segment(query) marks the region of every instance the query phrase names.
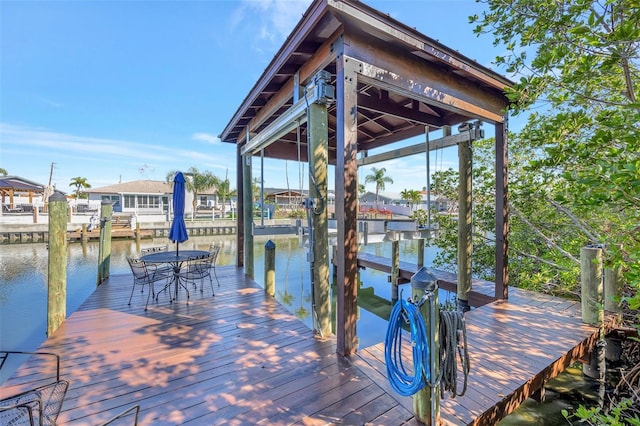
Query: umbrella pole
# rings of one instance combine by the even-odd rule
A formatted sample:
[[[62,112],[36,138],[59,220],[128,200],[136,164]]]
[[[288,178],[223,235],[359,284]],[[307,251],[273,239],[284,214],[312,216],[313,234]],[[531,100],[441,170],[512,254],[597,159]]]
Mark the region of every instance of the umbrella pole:
[[[180,255],[179,254],[179,242],[176,242],[176,256]]]

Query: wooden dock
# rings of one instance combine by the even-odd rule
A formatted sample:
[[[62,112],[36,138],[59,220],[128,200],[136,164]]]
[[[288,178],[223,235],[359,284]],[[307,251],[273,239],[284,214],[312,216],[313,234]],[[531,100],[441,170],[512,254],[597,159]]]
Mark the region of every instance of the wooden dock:
[[[39,349],[62,355],[62,376],[71,383],[59,420],[60,425],[95,425],[135,404],[141,405],[140,425],[217,424],[319,425],[330,424],[415,425],[411,397],[401,397],[391,390],[384,373],[383,343],[362,349],[352,359],[337,356],[335,338],[317,339],[305,325],[254,282],[245,278],[242,270],[230,266],[217,268],[221,284],[213,298],[207,285],[204,292],[193,291],[188,305],[185,296],[171,304],[163,295],[144,312],[145,294],[135,291],[131,307],[127,305],[131,286],[131,276],[113,276],[103,283]],[[579,304],[511,288],[509,301],[487,304],[466,314],[471,370],[469,389],[463,397],[444,397],[441,403],[441,420],[445,425],[492,424],[515,409],[519,403],[576,360],[583,357],[599,334],[597,329],[580,323]],[[53,366],[31,357],[0,390],[0,398],[50,379]]]
[[[494,301],[494,283],[485,280],[475,279],[472,279],[472,288],[469,294],[469,304],[473,307],[478,307]],[[367,253],[358,252],[357,262],[358,268],[369,268],[386,272],[390,274],[392,270],[392,259]],[[455,293],[457,288],[457,278],[456,274],[450,272],[429,268],[429,272],[433,274],[437,279],[439,288]],[[418,265],[404,261],[399,261],[399,284],[410,282],[411,277],[419,270]]]

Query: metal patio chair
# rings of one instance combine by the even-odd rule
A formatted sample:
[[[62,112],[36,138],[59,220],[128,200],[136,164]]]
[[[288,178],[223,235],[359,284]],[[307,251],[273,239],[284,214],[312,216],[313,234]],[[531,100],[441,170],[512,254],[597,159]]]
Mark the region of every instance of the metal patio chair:
[[[148,254],[163,252],[168,252],[168,245],[161,245],[163,246],[158,246],[143,248],[140,251],[140,257],[144,256]],[[169,265],[162,266],[160,265],[156,265],[156,273],[171,274],[173,273],[173,267]]]
[[[213,244],[210,247],[209,252],[211,253],[212,259],[212,268],[214,276],[218,285],[218,287],[220,287],[220,283],[217,276],[216,269],[217,258],[218,258],[221,248],[219,245]]]
[[[200,280],[200,291],[203,292],[203,283],[205,278],[209,279],[213,295],[215,296],[212,283],[211,272],[214,257],[211,253],[204,257],[190,259],[185,269],[180,273],[180,277],[186,281],[184,282],[190,282],[197,288],[196,280]]]
[[[144,292],[144,287],[149,285],[150,289],[145,306],[146,311],[151,294],[155,296],[154,286],[153,288],[154,282],[165,281],[165,286],[167,280],[173,275],[173,271],[165,271],[164,268],[157,268],[156,265],[150,264],[146,264],[141,260],[127,256],[127,260],[133,274],[133,283],[130,298],[128,304],[130,305],[134,289],[137,285],[141,286],[141,292]]]
[[[147,254],[159,252],[167,252],[168,250],[168,245],[162,245],[164,246],[159,246],[143,248],[140,251],[141,256],[143,256]]]
[[[60,363],[59,356],[53,353],[39,352],[7,351],[0,351],[0,370],[3,366],[10,354],[15,354],[45,356],[52,356],[56,358],[56,379],[51,383],[44,385],[4,398],[0,400],[0,424],[13,426],[24,425],[38,425],[42,426],[55,425],[68,389],[69,382],[60,378]]]
[[[131,424],[134,426],[138,425],[138,421],[140,409],[140,405],[135,405],[113,417],[106,422],[101,424],[100,426],[109,426],[114,425],[125,424],[124,421],[133,416],[133,424],[127,421],[126,424]]]

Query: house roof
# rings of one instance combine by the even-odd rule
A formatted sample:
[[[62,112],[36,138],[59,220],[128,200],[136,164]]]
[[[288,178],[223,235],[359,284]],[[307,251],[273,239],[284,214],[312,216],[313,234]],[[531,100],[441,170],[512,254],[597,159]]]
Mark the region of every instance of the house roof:
[[[309,84],[320,69],[328,72],[331,76],[330,85],[336,86],[337,56],[341,52],[367,64],[372,64],[380,71],[361,70],[362,79],[358,78],[357,92],[357,135],[358,151],[375,148],[423,134],[426,126],[431,130],[448,125],[453,126],[469,120],[480,119],[497,122],[502,120],[501,112],[507,104],[503,91],[513,83],[503,76],[485,67],[454,50],[357,0],[314,0],[288,38],[252,88],[220,135],[221,141],[245,145],[246,131],[257,135],[281,116],[285,116],[293,104],[296,81],[303,87]],[[292,129],[263,151],[264,155],[271,158],[295,159],[298,142],[297,129]],[[335,103],[329,106],[329,161],[334,164],[336,156],[336,128],[338,121]],[[302,145],[306,146],[306,124],[300,127]],[[305,147],[302,151],[302,160],[307,161]]]
[[[172,190],[171,185],[164,181],[148,180],[137,180],[96,188],[89,188],[82,191],[86,193],[101,194],[171,194]]]
[[[5,176],[0,178],[0,189],[12,189],[16,191],[34,192],[41,193],[44,191],[44,185],[35,182],[18,176]]]
[[[90,194],[165,194],[167,195],[172,194],[172,185],[164,181],[150,180],[136,180],[102,187],[86,189],[82,192]],[[214,195],[216,192],[215,188],[211,188],[207,190],[198,192],[198,195]]]

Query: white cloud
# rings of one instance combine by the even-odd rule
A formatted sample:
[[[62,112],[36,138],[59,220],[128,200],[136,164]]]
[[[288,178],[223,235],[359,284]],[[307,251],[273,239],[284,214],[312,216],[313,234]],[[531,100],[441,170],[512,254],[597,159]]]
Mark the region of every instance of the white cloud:
[[[220,142],[220,138],[216,136],[205,133],[195,133],[191,136],[193,140],[205,142],[209,144],[216,144]]]
[[[266,40],[279,44],[286,38],[301,18],[304,12],[310,4],[310,0],[245,0],[244,4],[254,11],[259,22],[255,26],[256,32],[261,40]]]

